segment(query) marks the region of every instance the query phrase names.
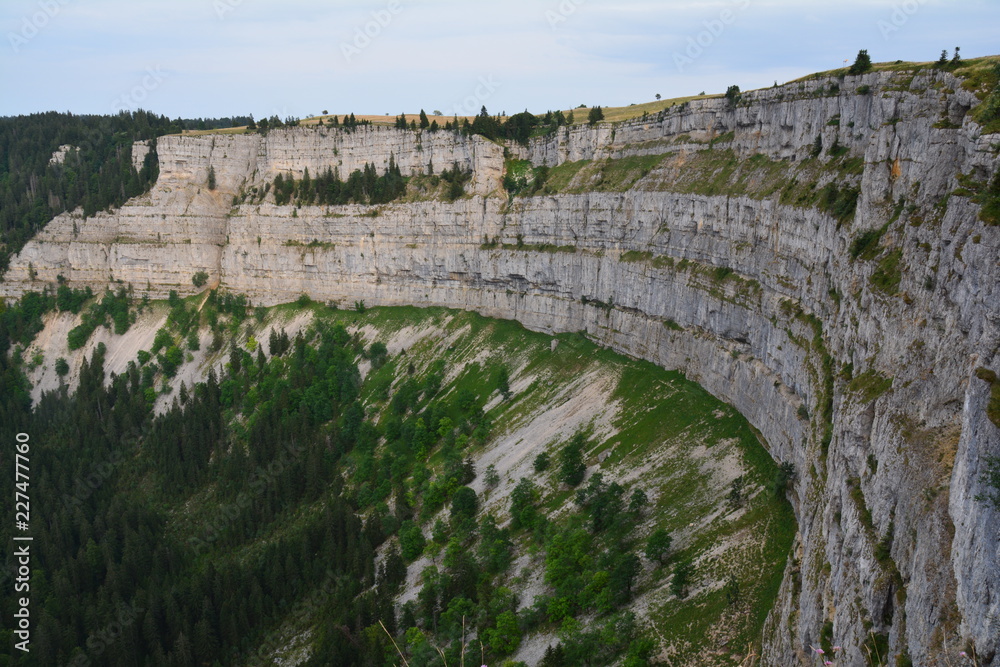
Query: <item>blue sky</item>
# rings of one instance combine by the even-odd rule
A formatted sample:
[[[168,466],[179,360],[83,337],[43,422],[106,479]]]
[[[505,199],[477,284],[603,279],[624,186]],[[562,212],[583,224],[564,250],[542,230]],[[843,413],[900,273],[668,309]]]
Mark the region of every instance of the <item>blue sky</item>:
[[[346,2],[334,0],[4,0],[0,5],[0,116],[51,110],[98,114],[143,107],[173,117],[226,116],[236,114],[309,116],[328,109],[331,113],[396,113],[421,109],[475,113],[483,103],[492,112],[567,108],[578,104],[616,106],[702,92],[722,92],[732,83],[748,90],[838,66],[865,47],[875,60],[933,60],[943,50],[960,46],[965,58],[1000,53],[1000,3],[995,0],[660,0],[369,0]]]

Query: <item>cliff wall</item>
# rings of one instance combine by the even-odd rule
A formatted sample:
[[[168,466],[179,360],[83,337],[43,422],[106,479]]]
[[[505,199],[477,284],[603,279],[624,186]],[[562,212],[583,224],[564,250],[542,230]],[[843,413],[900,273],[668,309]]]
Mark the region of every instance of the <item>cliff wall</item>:
[[[302,293],[340,303],[439,305],[470,309],[546,331],[585,330],[596,342],[684,373],[741,411],[763,435],[775,460],[792,462],[797,472],[793,498],[801,532],[765,636],[765,662],[774,665],[809,664],[825,630],[844,650],[840,664],[863,665],[881,635],[894,655],[907,655],[918,665],[952,664],[960,650],[976,650],[980,665],[1000,665],[1000,512],[977,500],[986,456],[1000,454],[1000,430],[985,415],[991,387],[974,376],[976,367],[1000,368],[1000,227],[986,225],[958,179],[986,182],[997,168],[996,135],[985,135],[967,114],[978,99],[947,72],[924,71],[812,80],[745,94],[735,108],[725,99],[705,99],[626,123],[577,126],[508,149],[508,154],[575,175],[553,191],[509,199],[501,188],[505,148],[478,137],[369,128],[347,131],[305,128],[242,136],[166,137],[159,140],[160,179],[151,192],[116,211],[85,220],[73,213],[58,217],[14,259],[0,290],[8,298],[62,276],[77,284],[131,283],[141,293],[192,292],[191,275],[200,270],[258,303],[288,302]],[[411,201],[380,206],[296,207],[264,202],[234,205],[234,195],[286,175],[387,165],[391,155],[406,175],[457,164],[474,172],[468,196],[453,202]],[[209,166],[217,173],[217,190],[206,189]],[[630,159],[644,166],[619,179]]]

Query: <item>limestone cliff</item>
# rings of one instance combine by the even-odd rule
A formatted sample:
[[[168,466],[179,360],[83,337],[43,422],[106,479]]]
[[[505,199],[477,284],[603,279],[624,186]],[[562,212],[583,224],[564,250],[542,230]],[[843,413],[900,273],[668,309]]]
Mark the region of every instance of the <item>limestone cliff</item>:
[[[683,372],[741,411],[762,432],[775,459],[794,463],[797,475],[793,497],[801,532],[763,642],[767,665],[810,664],[823,632],[845,648],[841,664],[862,665],[884,636],[892,652],[921,665],[952,664],[960,650],[976,650],[980,665],[1000,665],[1000,513],[976,499],[986,455],[1000,453],[1000,430],[985,416],[990,387],[974,375],[977,367],[1000,369],[1000,227],[985,225],[962,183],[986,181],[996,171],[997,145],[966,113],[979,102],[951,73],[924,70],[815,80],[745,94],[735,107],[723,98],[697,101],[634,121],[566,129],[506,150],[533,163],[564,170],[569,181],[552,192],[508,199],[501,186],[505,148],[478,137],[387,129],[295,129],[245,136],[164,137],[159,140],[160,179],[152,191],[115,212],[84,220],[74,213],[58,217],[13,260],[0,293],[11,297],[61,276],[98,287],[119,280],[156,295],[192,291],[191,274],[200,270],[258,303],[289,301],[302,293],[342,303],[440,305],[470,309],[546,331],[585,330],[596,342]],[[392,156],[406,175],[455,163],[474,172],[468,196],[455,202],[415,201],[380,206],[302,207],[234,203],[234,194],[269,183],[278,172],[297,177],[332,167],[345,174],[370,162],[382,169]],[[641,156],[664,156],[616,182],[607,170]],[[217,172],[217,190],[206,188],[209,166]]]

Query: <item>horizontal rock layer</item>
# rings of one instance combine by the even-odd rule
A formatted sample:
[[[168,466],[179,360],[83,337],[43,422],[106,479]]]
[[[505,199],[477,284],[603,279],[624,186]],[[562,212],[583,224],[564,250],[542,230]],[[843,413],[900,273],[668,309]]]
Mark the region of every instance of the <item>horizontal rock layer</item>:
[[[973,375],[976,367],[1000,368],[1000,228],[983,225],[971,199],[953,194],[959,173],[984,181],[995,169],[996,151],[967,113],[978,101],[948,73],[924,72],[813,80],[746,94],[735,109],[724,99],[703,99],[631,122],[572,127],[506,150],[539,165],[671,153],[670,157],[626,192],[595,191],[508,199],[499,188],[505,149],[480,137],[374,128],[281,130],[262,136],[163,137],[157,142],[161,176],[152,191],[113,213],[84,220],[74,213],[58,217],[13,260],[0,293],[10,298],[62,275],[74,283],[101,287],[118,280],[161,296],[171,289],[192,292],[191,274],[204,269],[223,286],[269,305],[305,294],[343,306],[409,304],[468,308],[548,332],[580,330],[609,347],[681,371],[739,409],[763,435],[774,459],[794,463],[797,474],[793,498],[801,532],[763,642],[767,665],[810,664],[825,625],[844,650],[840,664],[865,664],[865,642],[885,633],[892,651],[926,665],[950,663],[959,649],[974,647],[982,665],[1000,664],[1000,513],[978,500],[985,457],[1000,448],[1000,430],[985,417],[990,386]],[[391,156],[407,175],[457,164],[474,172],[468,196],[453,203],[434,201],[385,205],[295,208],[271,203],[232,206],[234,194],[287,175],[387,165]],[[813,185],[861,186],[854,220],[840,221],[816,207],[786,204],[778,194],[679,191],[673,184],[690,156],[724,147],[745,163],[764,158],[795,177],[819,135],[823,147],[840,146],[865,163],[862,175],[846,176],[832,168]],[[888,225],[876,257],[852,259],[851,245],[861,232]],[[216,170],[217,191],[206,189],[209,166]]]

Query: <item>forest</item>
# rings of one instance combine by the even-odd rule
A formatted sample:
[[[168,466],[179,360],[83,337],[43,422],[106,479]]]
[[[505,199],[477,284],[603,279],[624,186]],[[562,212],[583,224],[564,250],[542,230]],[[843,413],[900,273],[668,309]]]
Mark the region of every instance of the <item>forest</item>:
[[[35,550],[31,587],[35,626],[31,654],[12,654],[13,664],[130,665],[269,664],[289,619],[313,628],[311,665],[458,664],[462,656],[500,665],[531,635],[552,635],[540,665],[647,665],[659,644],[630,605],[649,569],[681,601],[696,578],[692,557],[673,545],[668,530],[642,531],[655,511],[643,486],[609,480],[599,471],[586,477],[590,434],[584,430],[537,457],[500,506],[483,502],[501,480],[492,465],[478,470],[475,460],[497,431],[486,405],[516,402],[509,365],[500,361],[471,366],[451,381],[449,356],[390,355],[384,341],[363,339],[343,326],[348,317],[364,317],[363,303],[349,316],[303,298],[297,307],[332,313],[291,336],[276,326],[260,342],[249,331],[272,315],[236,294],[208,292],[203,304],[171,294],[157,339],[118,375],[105,374],[106,346],[98,343],[79,370],[79,386],[44,394],[32,411],[21,355],[49,311],[77,312],[85,332],[69,334],[82,346],[97,326],[121,333],[157,303],[109,292],[99,295],[62,286],[55,292],[32,293],[0,311],[0,438],[30,433],[32,448],[31,494],[46,508],[32,522]],[[224,363],[192,387],[170,381],[179,365],[199,346],[199,332],[211,332],[210,346]],[[514,564],[522,553],[532,553],[543,569],[544,594],[522,600],[523,575]],[[2,578],[4,614],[13,614],[12,555],[8,553]],[[727,584],[728,605],[751,604],[755,593],[733,580]],[[409,566],[420,568],[416,596],[399,606]],[[6,630],[0,651],[10,651],[14,638]],[[785,507],[781,490],[765,506]],[[13,495],[11,476],[6,475],[0,492]],[[5,521],[0,536],[9,545],[12,529]],[[153,408],[163,396],[171,403],[158,414]]]
[[[160,136],[180,133],[184,130],[223,128],[252,122],[251,116],[219,119],[173,119],[140,110],[112,115],[77,115],[69,113],[49,112],[13,117],[0,117],[0,275],[6,270],[10,258],[55,215],[81,207],[85,217],[121,206],[129,199],[145,192],[156,180],[158,173],[155,139]],[[132,149],[135,141],[151,141],[151,148],[139,170],[133,166]],[[71,146],[61,162],[52,160],[54,153],[62,146]]]

